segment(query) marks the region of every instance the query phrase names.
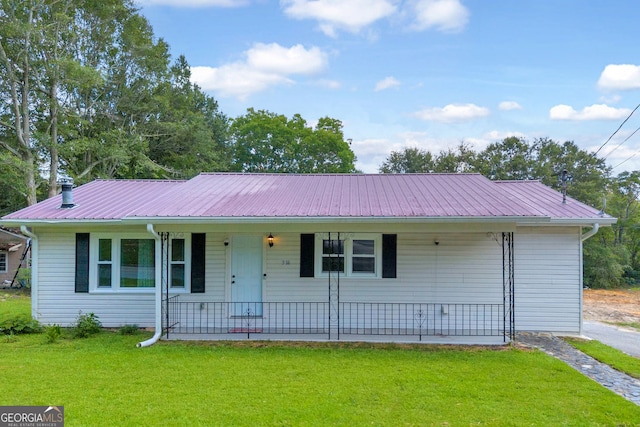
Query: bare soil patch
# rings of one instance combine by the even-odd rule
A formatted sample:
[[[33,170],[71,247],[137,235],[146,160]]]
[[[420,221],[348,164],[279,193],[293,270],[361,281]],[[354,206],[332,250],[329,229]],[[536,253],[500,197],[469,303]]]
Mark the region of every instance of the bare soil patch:
[[[609,323],[636,323],[640,324],[640,288],[634,289],[618,289],[614,290],[586,289],[583,292],[583,312],[585,320],[592,320]]]

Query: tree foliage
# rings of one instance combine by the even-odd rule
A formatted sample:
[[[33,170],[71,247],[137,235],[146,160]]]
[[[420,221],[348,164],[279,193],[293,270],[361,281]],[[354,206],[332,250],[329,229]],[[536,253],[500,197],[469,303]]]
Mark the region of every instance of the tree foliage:
[[[338,120],[327,117],[321,118],[313,129],[298,113],[289,119],[285,116],[262,110],[256,111],[250,107],[245,115],[237,117],[231,124],[229,148],[232,160],[231,170],[249,172],[312,173],[347,173],[355,171],[355,156],[344,136],[342,123]]]
[[[25,204],[34,204],[40,192],[49,197],[58,192],[58,173],[74,178],[78,184],[97,178],[189,177],[202,170],[216,170],[229,168],[224,143],[228,126],[226,117],[218,111],[217,102],[189,81],[189,66],[184,57],[180,57],[172,65],[168,45],[161,39],[156,39],[147,20],[137,12],[132,0],[28,0],[24,1],[0,0],[0,142],[2,161],[19,166],[19,184],[9,198],[24,197]],[[44,192],[39,191],[39,184],[44,184]],[[43,183],[39,176],[47,177]]]
[[[475,162],[476,154],[468,144],[462,143],[455,150],[451,149],[441,151],[437,154],[433,154],[429,151],[413,147],[408,147],[400,151],[393,151],[379,168],[380,173],[463,173],[471,171]]]

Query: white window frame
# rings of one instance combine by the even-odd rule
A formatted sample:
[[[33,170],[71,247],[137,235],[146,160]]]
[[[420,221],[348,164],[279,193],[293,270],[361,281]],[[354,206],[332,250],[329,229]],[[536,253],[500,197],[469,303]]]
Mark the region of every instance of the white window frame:
[[[170,233],[169,250],[169,269],[169,276],[168,280],[170,293],[190,293],[191,291],[191,233]],[[174,264],[184,264],[184,287],[175,287],[171,286],[173,279],[171,266]],[[184,261],[180,262],[176,262],[172,261],[173,257],[173,239],[180,239],[184,240]]]
[[[340,240],[344,240],[344,253],[345,273],[340,273],[342,277],[355,278],[382,278],[382,234],[374,233],[340,233]],[[354,272],[352,263],[353,255],[353,240],[373,240],[374,242],[375,273],[359,272]],[[328,240],[329,237],[327,233],[317,233],[315,236],[315,248],[314,252],[315,278],[324,278],[328,277],[328,272],[322,272],[323,246],[323,240]],[[331,240],[337,240],[338,233],[331,233]]]
[[[7,251],[0,251],[0,256],[4,256],[4,269],[0,269],[0,273],[8,273],[9,269],[9,255]]]
[[[120,287],[121,240],[153,240],[156,253],[154,273],[158,266],[156,261],[158,249],[154,239],[147,233],[114,234],[106,233],[91,233],[90,238],[90,258],[89,271],[90,279],[89,284],[90,292],[95,293],[112,293],[116,292],[127,293],[154,293],[158,283],[155,283],[155,272],[154,275],[154,286],[145,288],[139,287]],[[112,282],[111,287],[98,287],[98,267],[99,239],[111,239],[112,242],[111,247],[112,252],[111,261],[112,268],[111,277]]]

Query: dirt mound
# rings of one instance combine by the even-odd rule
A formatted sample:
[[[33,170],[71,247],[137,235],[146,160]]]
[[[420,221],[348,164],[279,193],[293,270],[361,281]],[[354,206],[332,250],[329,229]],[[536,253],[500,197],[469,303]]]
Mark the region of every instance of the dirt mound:
[[[624,290],[623,289],[613,290],[585,289],[583,293],[583,312],[585,320],[593,320],[612,323],[640,323],[640,289]]]

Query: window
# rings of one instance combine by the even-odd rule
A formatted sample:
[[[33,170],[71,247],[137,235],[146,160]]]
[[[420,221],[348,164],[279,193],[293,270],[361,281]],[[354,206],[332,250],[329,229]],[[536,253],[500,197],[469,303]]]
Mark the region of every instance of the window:
[[[120,288],[147,288],[155,286],[155,239],[121,239],[120,264]]]
[[[352,272],[357,273],[365,273],[374,274],[376,273],[375,252],[375,240],[370,239],[366,240],[353,240],[352,251]]]
[[[90,234],[88,273],[89,279],[88,291],[149,291],[156,287],[156,241],[148,234],[142,233],[126,234],[121,237],[113,234],[95,233]],[[167,249],[168,253],[162,255],[168,262],[169,286],[172,291],[179,292],[189,292],[191,284],[191,255],[192,251],[191,244],[192,238],[190,233],[171,233]]]
[[[129,234],[126,238],[116,237],[112,235],[92,234],[90,245],[90,263],[89,267],[90,287],[95,290],[130,290],[153,289],[155,285],[155,271],[156,241],[147,234],[133,235]]]
[[[327,273],[331,271],[338,271],[344,274],[344,240],[322,240],[322,273]]]
[[[316,236],[316,276],[325,276],[331,271],[336,271],[349,277],[381,277],[381,235],[373,234],[341,233],[338,240],[338,234],[331,234],[331,240],[327,234],[320,234]]]
[[[171,278],[170,279],[171,288],[185,289],[185,239],[179,238],[171,239],[171,253],[170,262],[171,266],[170,271]]]
[[[8,257],[7,252],[0,252],[0,273],[7,273],[8,269]]]
[[[98,286],[103,288],[112,286],[112,239],[98,239]]]

